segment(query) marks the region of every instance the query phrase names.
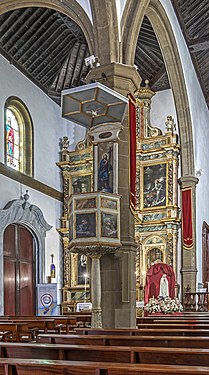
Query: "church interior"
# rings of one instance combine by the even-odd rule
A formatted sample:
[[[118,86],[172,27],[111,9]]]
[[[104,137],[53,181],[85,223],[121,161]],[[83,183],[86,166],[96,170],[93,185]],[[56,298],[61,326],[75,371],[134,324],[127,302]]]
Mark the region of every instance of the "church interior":
[[[0,130],[0,259],[2,271],[0,275],[0,343],[1,349],[0,374],[23,375],[33,370],[38,375],[50,373],[76,375],[92,374],[109,375],[166,373],[175,374],[209,374],[209,209],[209,165],[208,161],[209,117],[209,41],[208,22],[209,4],[207,0],[2,0],[0,4],[0,115],[2,119]]]

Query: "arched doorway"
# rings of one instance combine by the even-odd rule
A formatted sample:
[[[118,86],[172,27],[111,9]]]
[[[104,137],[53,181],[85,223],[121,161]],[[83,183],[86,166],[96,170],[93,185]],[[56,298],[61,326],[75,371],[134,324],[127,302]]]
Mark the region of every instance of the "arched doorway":
[[[35,241],[31,232],[24,226],[17,224],[10,224],[4,231],[3,245],[4,263],[4,315],[35,315],[36,297],[35,288],[36,282]]]
[[[14,287],[16,278],[16,265],[11,261],[15,262],[14,250],[9,250],[5,248],[5,236],[9,236],[7,241],[15,243],[15,246],[21,246],[21,261],[19,260],[22,271],[23,279],[20,287],[24,289],[27,285],[28,270],[33,270],[29,273],[33,275],[31,280],[33,293],[33,303],[35,304],[35,289],[36,285],[45,281],[45,241],[46,233],[52,228],[45,220],[42,212],[38,206],[30,204],[28,200],[18,199],[8,202],[4,209],[0,209],[0,268],[3,272],[0,272],[0,290],[6,290],[7,295],[11,302],[11,304],[14,304],[14,291],[12,298],[9,288]],[[4,304],[7,299],[6,295],[0,292],[0,315],[7,314],[7,308],[4,308]],[[23,302],[29,304],[28,299],[24,294],[22,294]],[[9,279],[4,281],[4,274]],[[26,314],[22,309],[21,315]],[[34,249],[29,251],[29,246],[30,246]],[[7,267],[5,271],[3,266]],[[29,255],[30,251],[33,256]],[[17,235],[18,229],[20,233]],[[5,260],[9,260],[6,264]],[[34,307],[34,314],[35,312],[35,306]],[[24,292],[28,289],[26,288]]]

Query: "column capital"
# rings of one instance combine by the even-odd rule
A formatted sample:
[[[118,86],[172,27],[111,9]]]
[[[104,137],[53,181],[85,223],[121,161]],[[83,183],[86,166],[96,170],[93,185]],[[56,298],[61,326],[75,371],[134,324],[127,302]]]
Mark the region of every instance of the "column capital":
[[[199,181],[199,179],[197,177],[193,176],[183,176],[178,179],[179,186],[180,184],[181,189],[186,187],[190,186],[194,189]]]
[[[86,78],[87,82],[93,81],[97,81],[103,84],[112,89],[117,91],[125,96],[129,93],[135,94],[134,93],[140,86],[142,80],[139,74],[136,69],[132,66],[118,63],[111,63],[107,64],[91,69]]]
[[[103,254],[97,254],[99,253],[95,254],[92,254],[88,256],[92,259],[100,259],[102,255]]]

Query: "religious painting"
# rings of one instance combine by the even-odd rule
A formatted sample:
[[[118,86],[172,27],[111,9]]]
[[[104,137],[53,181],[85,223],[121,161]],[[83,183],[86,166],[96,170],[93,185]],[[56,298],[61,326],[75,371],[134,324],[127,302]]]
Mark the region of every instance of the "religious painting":
[[[117,219],[117,215],[106,213],[102,212],[101,217],[101,236],[103,237],[114,238],[118,238]]]
[[[117,202],[118,201],[105,198],[101,198],[101,204],[102,208],[106,208],[110,209],[117,210]]]
[[[92,198],[88,199],[84,198],[85,199],[76,199],[76,209],[79,210],[83,209],[96,208],[96,198]]]
[[[113,172],[114,174],[113,167],[113,142],[105,142],[100,144],[99,145],[99,155],[98,176],[98,191],[109,192],[113,192]]]
[[[75,175],[77,176],[72,176],[71,185],[71,190],[72,194],[79,193],[83,193],[90,192],[91,190],[91,175]]]
[[[159,248],[156,247],[151,249],[147,252],[146,259],[147,267],[145,268],[149,269],[151,266],[152,265],[158,263],[162,263],[163,261],[163,251]]]
[[[78,264],[78,271],[77,284],[80,285],[84,285],[86,283],[87,267],[87,256],[83,254],[78,254],[78,260],[77,258]]]
[[[143,197],[143,208],[152,208],[156,207],[165,206],[166,204],[166,163],[161,163],[163,164],[154,164],[143,168],[143,184],[144,188]]]
[[[89,286],[90,276],[90,270],[89,272],[90,265],[88,259],[88,258],[85,254],[77,253],[71,253],[71,287],[75,287],[77,289],[78,287]],[[84,298],[76,298],[81,300]],[[85,291],[81,291],[82,293]]]
[[[76,238],[89,237],[95,237],[96,235],[96,213],[87,213],[83,214],[78,213],[80,214],[76,214]]]

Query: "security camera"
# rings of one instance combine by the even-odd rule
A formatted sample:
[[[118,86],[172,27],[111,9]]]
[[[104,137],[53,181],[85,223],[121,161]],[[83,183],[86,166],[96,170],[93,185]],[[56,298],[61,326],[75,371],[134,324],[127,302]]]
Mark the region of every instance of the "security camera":
[[[198,177],[198,178],[202,176],[203,174],[204,176],[205,170],[201,168],[200,169],[196,171],[196,177]]]
[[[101,65],[100,64],[98,60],[98,57],[95,57],[94,55],[90,55],[92,56],[87,57],[84,59],[86,67],[90,66],[90,68],[96,67]]]

